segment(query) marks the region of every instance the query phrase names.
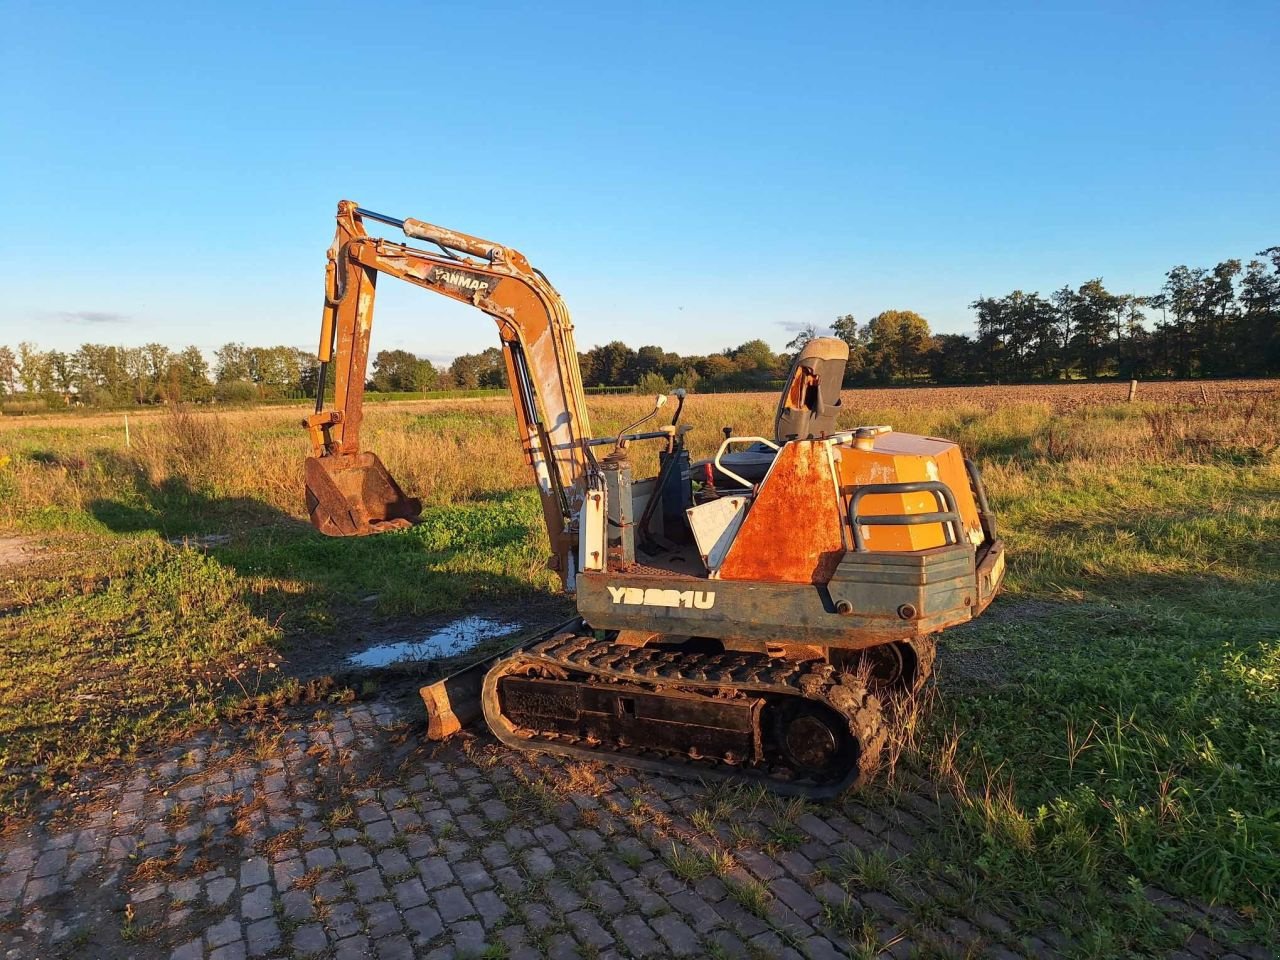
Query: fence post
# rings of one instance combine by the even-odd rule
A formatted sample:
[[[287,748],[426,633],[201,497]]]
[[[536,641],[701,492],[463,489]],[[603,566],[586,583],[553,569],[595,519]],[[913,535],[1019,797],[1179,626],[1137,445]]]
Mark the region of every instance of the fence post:
[[[1138,388],[1138,379],[1132,379],[1129,385],[1128,398],[1128,402],[1133,402],[1136,400]]]
[[[124,414],[124,430],[125,434],[126,448],[131,448],[131,443],[129,425],[128,415]]]

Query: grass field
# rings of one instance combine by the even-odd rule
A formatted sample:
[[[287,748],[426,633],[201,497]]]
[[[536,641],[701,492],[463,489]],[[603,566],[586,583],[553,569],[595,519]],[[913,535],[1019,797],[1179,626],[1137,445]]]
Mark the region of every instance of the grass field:
[[[1143,385],[1138,403],[1126,404],[1122,385],[850,392],[841,423],[876,423],[957,440],[981,462],[1011,556],[1006,593],[981,622],[946,635],[938,692],[901,739],[898,769],[873,791],[889,804],[900,781],[921,776],[956,798],[954,822],[907,861],[858,867],[933,876],[942,884],[1020,905],[1029,918],[1047,913],[1100,956],[1117,943],[1152,952],[1164,942],[1148,886],[1230,910],[1268,941],[1280,926],[1280,384]],[[404,533],[340,542],[319,537],[303,522],[301,409],[275,408],[219,414],[171,412],[131,418],[127,448],[121,415],[0,419],[0,528],[29,552],[0,571],[0,811],[19,819],[43,796],[75,790],[81,775],[202,725],[308,695],[304,682],[349,633],[478,609],[558,612],[538,507],[518,452],[507,400],[381,405],[366,418],[366,443],[427,506],[422,524]],[[691,396],[687,411],[695,454],[708,454],[726,424],[741,432],[768,432],[773,396]],[[645,399],[600,396],[589,401],[597,435],[636,419]],[[205,550],[182,540],[211,534],[230,537]]]

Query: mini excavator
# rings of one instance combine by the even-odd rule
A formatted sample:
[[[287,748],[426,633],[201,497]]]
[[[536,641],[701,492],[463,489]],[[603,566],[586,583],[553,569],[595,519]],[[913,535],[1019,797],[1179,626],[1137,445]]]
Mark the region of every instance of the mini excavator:
[[[397,220],[342,201],[327,264],[316,410],[304,420],[313,449],[305,464],[307,506],[312,524],[325,535],[358,536],[409,527],[421,511],[421,502],[406,495],[375,454],[360,449],[361,408],[377,277],[385,273],[478,309],[496,321],[522,449],[541,499],[551,550],[549,565],[576,599],[575,619],[422,689],[430,739],[444,739],[481,714],[496,738],[513,747],[697,778],[734,778],[817,799],[836,795],[873,772],[887,736],[886,706],[919,690],[931,674],[937,633],[983,613],[1001,587],[1006,560],[979,471],[954,443],[876,425],[836,429],[847,346],[830,337],[813,340],[795,358],[779,399],[772,437],[738,437],[728,428],[714,458],[691,463],[680,418],[686,397],[678,390],[672,422],[647,431],[637,430],[663,406],[613,437],[592,435],[568,309],[545,275],[512,248],[413,219]],[[659,444],[659,468],[654,477],[635,477],[629,449],[645,441]],[[369,222],[394,228],[432,250],[369,234]],[[330,367],[334,377],[334,405],[324,402]]]

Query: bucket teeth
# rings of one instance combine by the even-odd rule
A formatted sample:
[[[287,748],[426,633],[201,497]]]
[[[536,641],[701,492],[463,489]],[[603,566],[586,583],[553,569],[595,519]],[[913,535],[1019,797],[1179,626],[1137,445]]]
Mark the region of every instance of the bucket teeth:
[[[368,453],[346,455],[338,454],[307,458],[305,463],[306,501],[311,522],[320,532],[330,536],[361,536],[407,527],[421,514],[421,501],[407,496],[376,455]]]

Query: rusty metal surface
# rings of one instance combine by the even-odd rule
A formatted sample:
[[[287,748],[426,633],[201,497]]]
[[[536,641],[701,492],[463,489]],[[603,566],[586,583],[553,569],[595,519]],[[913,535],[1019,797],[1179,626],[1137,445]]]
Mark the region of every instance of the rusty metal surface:
[[[539,490],[557,571],[566,577],[577,543],[572,528],[585,492],[586,455],[583,444],[590,430],[568,309],[553,287],[518,251],[472,236],[411,219],[402,221],[371,214],[385,223],[400,223],[408,236],[435,242],[459,253],[426,251],[367,235],[357,204],[343,200],[338,206],[336,234],[329,249],[319,359],[333,367],[334,403],[329,411],[319,402],[316,414],[305,421],[316,458],[359,454],[363,399],[377,276],[384,273],[477,308],[496,321],[523,448]],[[368,531],[358,517],[343,523],[340,503],[320,477],[310,497],[325,507],[320,516],[337,536]]]
[[[845,550],[840,507],[825,445],[814,441],[795,441],[783,446],[748,512],[719,572],[723,580],[801,583],[826,583],[839,563]]]
[[[304,468],[306,501],[311,522],[316,529],[329,536],[362,536],[408,526],[421,514],[421,501],[406,495],[376,455],[367,452],[358,454],[337,454],[307,457]]]

